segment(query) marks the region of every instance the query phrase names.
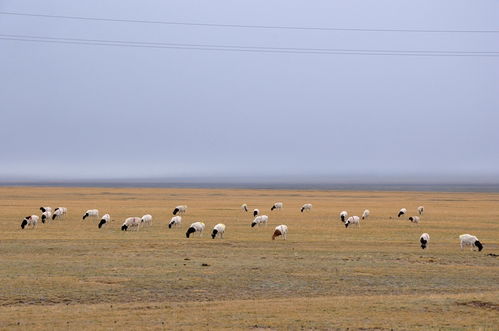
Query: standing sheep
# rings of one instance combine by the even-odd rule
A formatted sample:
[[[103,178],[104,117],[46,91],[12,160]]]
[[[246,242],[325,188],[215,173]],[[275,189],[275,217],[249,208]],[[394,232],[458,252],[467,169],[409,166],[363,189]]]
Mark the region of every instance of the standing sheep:
[[[251,227],[255,227],[256,225],[261,226],[259,225],[263,224],[267,225],[268,221],[268,216],[266,215],[261,215],[256,217],[255,218],[251,223]]]
[[[420,216],[423,215],[424,211],[424,206],[419,206],[417,209],[417,211]]]
[[[281,236],[282,236],[285,241],[287,239],[287,235],[288,229],[287,225],[280,225],[276,227],[272,236],[272,240],[275,240],[276,237]]]
[[[428,246],[430,239],[430,237],[428,233],[423,233],[420,237],[421,248],[424,249]]]
[[[50,211],[47,209],[42,213],[41,218],[42,223],[44,223],[49,220],[50,220],[50,219],[52,215],[51,211]]]
[[[217,235],[222,239],[225,231],[226,226],[225,225],[220,223],[220,224],[215,225],[215,227],[214,227],[211,235],[213,240],[214,239],[215,239]]]
[[[126,219],[121,228],[122,231],[128,231],[128,229],[135,228],[137,232],[138,231],[141,224],[141,218],[139,217],[130,217]]]
[[[241,208],[244,212],[248,212],[248,208],[247,204],[243,204],[242,203]]]
[[[199,232],[199,237],[201,237],[205,227],[205,224],[202,222],[196,222],[191,224],[186,233],[186,237],[190,239],[190,235],[195,232]]]
[[[84,220],[88,217],[97,217],[98,219],[99,215],[99,211],[97,209],[93,209],[91,210],[87,210],[83,216],[82,219]]]
[[[152,225],[153,218],[152,215],[148,214],[144,215],[141,219],[141,224],[142,222],[145,226],[146,224],[150,226]]]
[[[399,217],[406,214],[407,213],[407,209],[405,208],[401,208],[403,209],[400,209],[397,217]]]
[[[479,241],[477,237],[469,234],[463,234],[459,236],[461,249],[462,249],[466,246],[471,246],[471,250],[475,250],[474,249],[476,246],[480,252],[483,248],[483,244]]]
[[[311,211],[312,207],[312,204],[308,203],[304,204],[301,208],[301,212],[303,213],[305,211]]]
[[[168,226],[171,230],[171,228],[178,225],[179,226],[181,225],[182,217],[177,215],[177,216],[172,217],[168,225]]]
[[[276,202],[276,204],[275,202],[271,208],[271,211],[276,210],[281,210],[283,207],[283,203],[281,202]]]
[[[363,213],[361,218],[363,219],[361,220],[367,219],[369,217],[370,213],[371,212],[367,209],[365,209]]]
[[[21,228],[24,229],[30,226],[31,226],[33,230],[36,226],[39,219],[40,218],[36,215],[32,215],[30,216],[26,216],[23,220],[21,224]]]
[[[360,227],[360,217],[356,216],[352,216],[348,218],[345,223],[345,226],[347,229],[349,225],[352,224],[357,224],[358,227]]]
[[[420,220],[420,217],[418,216],[412,216],[407,219],[413,223],[418,224],[419,224]]]
[[[187,209],[187,205],[180,205],[176,207],[175,207],[173,211],[173,215],[182,214],[184,214],[185,213]]]
[[[103,226],[111,221],[110,215],[108,214],[104,214],[106,215],[103,215],[98,225],[99,230]]]

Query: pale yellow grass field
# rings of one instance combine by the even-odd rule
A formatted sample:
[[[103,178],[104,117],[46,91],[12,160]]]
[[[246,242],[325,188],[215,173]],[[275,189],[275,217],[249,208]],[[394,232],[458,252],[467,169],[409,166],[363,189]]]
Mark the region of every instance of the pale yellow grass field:
[[[499,257],[488,254],[499,254],[499,194],[469,193],[295,191],[279,190],[58,188],[5,188],[0,188],[0,329],[135,329],[139,328],[170,329],[229,328],[314,329],[499,329]],[[24,216],[39,212],[40,205],[65,206],[70,210],[66,219],[39,225],[35,230],[20,230],[20,222]],[[136,232],[123,232],[119,229],[124,217],[141,216],[146,213],[154,215],[153,225]],[[344,209],[359,216],[365,208],[371,209],[371,217],[358,228],[346,228],[338,221],[338,213]],[[259,208],[271,218],[267,227],[251,228],[252,215],[243,213],[238,206],[245,202],[252,208]],[[462,232],[477,235],[485,246],[483,252],[460,251],[458,237]],[[419,226],[404,220],[390,219],[404,206],[415,216],[418,205],[425,205],[426,211]],[[102,214],[109,212],[115,221],[101,230],[97,228],[98,219],[82,220],[83,211],[98,208]],[[189,207],[180,229],[167,229],[173,206],[186,203]],[[203,237],[184,238],[188,224],[198,220],[205,221],[207,228]],[[270,240],[273,229],[278,224],[287,224],[289,228],[288,240]],[[227,224],[225,239],[212,240],[208,232],[218,222]],[[422,232],[429,232],[431,239],[429,250],[420,250],[418,239]],[[301,214],[298,209],[307,201],[314,205],[312,212]],[[274,201],[283,201],[284,209],[278,212],[269,212]]]

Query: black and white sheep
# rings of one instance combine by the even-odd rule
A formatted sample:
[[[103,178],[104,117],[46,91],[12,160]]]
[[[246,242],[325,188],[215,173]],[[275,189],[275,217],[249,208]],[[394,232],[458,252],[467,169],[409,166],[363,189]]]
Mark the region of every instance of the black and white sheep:
[[[167,227],[171,229],[172,227],[179,226],[181,225],[182,217],[178,215],[173,217],[172,217]]]
[[[267,225],[268,221],[268,216],[266,215],[262,215],[255,217],[251,224],[251,227],[259,226],[263,224]]]
[[[305,211],[311,211],[312,207],[312,204],[308,203],[304,204],[301,208],[301,212],[303,213]]]
[[[186,233],[186,237],[189,238],[191,234],[197,232],[199,233],[199,237],[201,237],[205,227],[205,224],[202,222],[195,222],[191,224]]]
[[[148,214],[144,215],[143,215],[141,219],[141,224],[142,222],[145,226],[146,224],[150,226],[152,225],[153,218],[152,215]]]
[[[83,216],[82,219],[84,220],[89,217],[94,217],[98,218],[99,216],[99,211],[96,209],[90,209],[92,210],[87,210]]]
[[[275,202],[271,208],[271,211],[276,210],[281,210],[283,207],[283,203],[281,202],[276,202],[276,204]]]
[[[58,219],[62,219],[67,213],[67,208],[63,207],[59,207],[55,208],[53,213],[52,214],[52,220]]]
[[[36,215],[32,215],[30,216],[26,216],[21,223],[21,228],[23,229],[27,228],[31,226],[33,230],[35,228],[39,219],[40,218]]]
[[[412,216],[407,219],[413,223],[418,224],[419,224],[420,220],[420,217],[418,216]]]
[[[288,229],[287,225],[280,225],[276,227],[272,236],[272,240],[275,240],[276,237],[282,236],[282,237],[285,241],[287,238]]]
[[[259,215],[260,213],[259,209],[254,209],[253,212],[253,216],[255,217]]]
[[[220,223],[214,226],[216,227],[213,228],[211,236],[212,236],[212,239],[215,239],[217,235],[222,239],[225,231],[226,226],[224,224]]]
[[[345,221],[348,216],[348,212],[346,211],[341,211],[339,215],[340,215],[340,219],[342,223],[345,223]]]
[[[242,203],[241,208],[244,212],[248,212],[248,205],[247,204],[243,204]]]
[[[424,211],[424,206],[419,206],[417,209],[417,211],[420,216],[423,215]]]
[[[430,239],[430,237],[428,233],[423,233],[420,237],[421,248],[424,249],[428,246]]]
[[[363,213],[361,218],[363,219],[361,220],[367,219],[369,217],[370,213],[371,212],[367,209],[365,209]]]
[[[475,247],[479,249],[477,250],[480,251],[483,249],[483,244],[479,241],[477,237],[469,234],[463,234],[459,236],[461,249],[462,249],[466,246],[471,246],[471,250],[474,250]]]
[[[104,214],[106,215],[103,215],[98,225],[99,230],[103,226],[111,221],[110,215],[108,214]]]
[[[122,231],[127,231],[130,229],[135,228],[136,231],[140,231],[139,230],[141,223],[141,218],[139,217],[130,217],[126,219],[121,228]]]
[[[52,208],[50,207],[43,207],[43,206],[39,208],[42,213],[46,212],[47,211],[52,212]]]
[[[359,228],[360,226],[360,217],[358,216],[350,216],[345,222],[345,226],[347,229],[350,224],[356,224]]]
[[[180,215],[185,213],[187,209],[187,205],[178,205],[180,206],[176,206],[173,211],[173,215],[177,215],[178,214]]]
[[[50,220],[50,219],[52,215],[51,211],[48,210],[48,209],[44,209],[46,210],[41,214],[41,219],[42,223],[44,223],[49,220]]]
[[[405,208],[401,208],[403,209],[400,209],[397,217],[399,217],[406,214],[407,213],[407,209]]]

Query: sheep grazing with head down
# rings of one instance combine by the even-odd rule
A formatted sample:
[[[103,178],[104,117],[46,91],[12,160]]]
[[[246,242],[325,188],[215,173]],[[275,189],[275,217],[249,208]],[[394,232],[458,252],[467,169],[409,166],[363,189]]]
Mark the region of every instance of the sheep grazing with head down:
[[[421,248],[424,249],[428,246],[430,239],[430,237],[428,233],[423,233],[420,237]]]
[[[424,211],[424,206],[419,206],[417,209],[417,211],[420,216],[423,215]]]
[[[268,221],[268,216],[266,215],[262,215],[255,217],[251,224],[251,227],[259,226],[263,224],[267,225]]]
[[[83,216],[82,219],[84,220],[88,217],[97,217],[98,219],[99,215],[99,211],[97,209],[93,209],[91,210],[87,210]]]
[[[39,208],[42,213],[43,213],[47,211],[52,212],[52,208],[50,207],[43,207],[43,206]]]
[[[152,215],[148,214],[144,215],[141,219],[141,224],[142,222],[145,226],[146,224],[150,226],[152,225],[153,218]]]
[[[367,219],[369,217],[370,213],[371,212],[367,209],[365,209],[363,213],[361,218],[363,219],[361,220]]]
[[[350,224],[356,224],[359,228],[360,226],[360,217],[356,216],[350,216],[345,222],[345,226],[347,229]]]
[[[215,227],[213,228],[211,236],[212,236],[212,239],[215,239],[217,235],[218,236],[222,239],[225,231],[226,226],[225,225],[220,223],[220,224],[215,225]]]
[[[47,210],[45,210],[41,215],[41,219],[42,223],[46,223],[44,222],[49,221],[52,215],[51,211]]]
[[[32,215],[30,216],[26,216],[23,220],[21,224],[21,228],[24,229],[30,227],[30,225],[33,230],[35,228],[39,219],[40,218],[36,215]]]
[[[342,223],[345,223],[345,221],[348,216],[348,212],[347,211],[343,211],[338,215],[340,215],[340,219]]]
[[[287,235],[288,229],[287,225],[280,225],[276,227],[272,236],[272,240],[276,240],[274,239],[280,236],[285,240],[287,239]]]
[[[186,237],[189,238],[191,234],[197,232],[199,233],[199,237],[201,237],[205,227],[205,224],[202,222],[195,222],[191,224],[186,233]]]
[[[108,214],[104,214],[106,215],[103,215],[98,225],[99,230],[103,226],[111,221],[110,215]]]
[[[405,208],[401,208],[403,209],[400,209],[397,217],[399,217],[406,214],[407,213],[407,209]]]
[[[172,227],[179,226],[181,225],[182,217],[178,215],[173,217],[172,217],[167,227],[171,229]]]
[[[55,208],[53,213],[52,214],[52,220],[58,219],[62,219],[67,213],[67,208],[63,207],[59,207]]]
[[[136,231],[140,231],[139,230],[141,223],[142,222],[140,217],[130,217],[126,219],[121,228],[122,231],[127,231],[130,229],[135,228]]]
[[[420,217],[418,216],[412,216],[407,219],[413,223],[418,224],[419,224],[420,220]]]
[[[281,202],[276,202],[276,204],[275,202],[271,208],[271,211],[275,210],[279,210],[278,211],[282,209],[283,207],[283,203]]]
[[[248,205],[247,204],[243,204],[242,203],[241,208],[244,212],[248,212]]]
[[[181,215],[185,213],[187,209],[187,206],[185,205],[178,205],[180,206],[176,206],[173,211],[173,215],[177,215],[177,214]]]
[[[305,211],[311,211],[312,207],[312,204],[308,203],[304,204],[301,208],[301,212],[303,213]]]
[[[483,244],[479,241],[477,237],[469,234],[464,234],[459,236],[461,249],[462,249],[466,246],[470,246],[473,251],[475,247],[479,249],[477,250],[480,251],[483,249]]]
[[[260,213],[259,209],[254,209],[253,212],[253,216],[255,217],[259,215]]]

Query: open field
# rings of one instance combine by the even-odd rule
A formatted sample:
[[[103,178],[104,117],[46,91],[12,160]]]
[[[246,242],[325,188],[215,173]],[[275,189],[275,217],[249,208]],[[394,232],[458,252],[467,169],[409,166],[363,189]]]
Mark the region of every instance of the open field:
[[[0,329],[135,329],[139,327],[159,329],[238,328],[345,329],[470,329],[497,330],[499,326],[499,255],[499,226],[499,193],[479,193],[312,191],[202,189],[0,187]],[[68,207],[67,219],[38,225],[35,230],[20,230],[22,217],[36,213],[41,205]],[[154,215],[153,225],[136,232],[122,232],[119,227],[126,216],[141,216],[147,213]],[[372,216],[359,227],[345,228],[338,218],[338,213],[345,209],[352,215],[360,215],[365,208],[370,209]],[[241,211],[239,205],[247,202],[250,208],[258,208],[270,217],[268,227],[250,228],[252,216]],[[460,251],[458,236],[463,233],[475,234],[484,244],[483,252]],[[98,208],[102,214],[109,212],[115,221],[99,231],[96,219],[81,221],[84,210]],[[418,205],[424,205],[426,210],[419,226],[405,220],[392,219],[403,206],[414,216]],[[181,203],[189,206],[180,229],[167,229],[173,207]],[[206,231],[203,237],[184,238],[188,224],[198,220],[206,222]],[[289,227],[288,240],[270,240],[274,227],[286,223]],[[227,224],[225,239],[212,240],[208,233],[219,222]],[[423,231],[431,235],[429,249],[421,251],[418,240]],[[298,209],[307,201],[314,205],[312,212],[301,214]],[[283,211],[269,212],[274,201],[284,202]]]

